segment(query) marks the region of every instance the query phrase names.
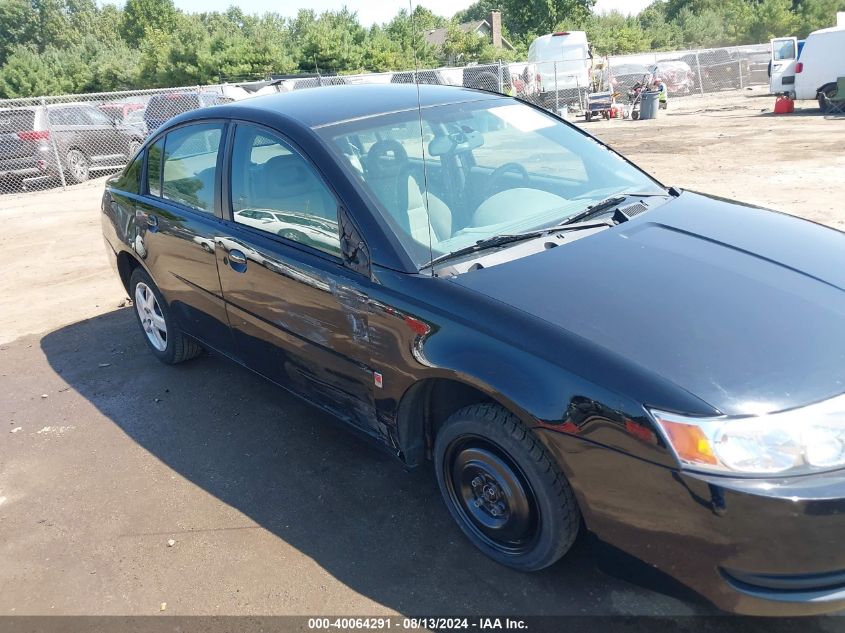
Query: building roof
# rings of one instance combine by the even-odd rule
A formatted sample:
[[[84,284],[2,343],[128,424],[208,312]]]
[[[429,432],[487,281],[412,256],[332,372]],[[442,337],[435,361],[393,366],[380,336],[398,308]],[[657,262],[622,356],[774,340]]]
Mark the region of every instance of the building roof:
[[[488,37],[493,28],[486,19],[469,22],[463,23],[457,26],[463,31],[469,33],[480,33]],[[436,29],[430,29],[425,32],[424,37],[425,41],[430,44],[441,48],[446,42],[448,35],[448,28],[438,28]],[[509,50],[513,50],[513,46],[506,38],[502,37],[503,47]]]

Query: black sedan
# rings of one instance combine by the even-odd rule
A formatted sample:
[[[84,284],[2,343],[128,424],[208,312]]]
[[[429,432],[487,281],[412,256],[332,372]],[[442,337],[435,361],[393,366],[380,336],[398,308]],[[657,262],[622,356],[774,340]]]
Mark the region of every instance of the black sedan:
[[[774,615],[828,612],[845,607],[845,244],[840,232],[770,211],[663,186],[592,137],[544,111],[500,95],[451,86],[333,86],[187,112],[159,128],[123,173],[109,180],[103,200],[103,225],[109,256],[134,303],[143,335],[154,355],[167,364],[185,361],[206,348],[229,357],[340,418],[412,467],[431,459],[446,506],[467,538],[491,559],[528,572],[558,562],[583,529],[677,578],[727,611]]]

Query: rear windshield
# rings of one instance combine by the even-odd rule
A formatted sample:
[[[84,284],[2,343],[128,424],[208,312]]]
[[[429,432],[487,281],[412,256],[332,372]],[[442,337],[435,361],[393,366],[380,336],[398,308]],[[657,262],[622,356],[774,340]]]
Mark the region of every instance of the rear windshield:
[[[0,110],[0,133],[4,133],[24,131],[28,131],[33,130],[35,114],[33,110]]]

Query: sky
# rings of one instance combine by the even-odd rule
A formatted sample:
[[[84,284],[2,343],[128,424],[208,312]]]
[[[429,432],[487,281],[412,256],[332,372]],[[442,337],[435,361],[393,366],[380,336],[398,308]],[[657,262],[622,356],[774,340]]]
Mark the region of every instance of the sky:
[[[337,10],[345,4],[349,9],[357,12],[360,22],[366,26],[389,21],[401,8],[408,8],[408,0],[174,0],[177,7],[188,12],[223,11],[231,5],[239,6],[245,13],[262,13],[273,11],[289,17],[294,17],[300,8],[312,8],[318,13],[327,10]],[[596,0],[596,11],[618,10],[628,13],[636,13],[649,4],[651,0]],[[472,0],[422,0],[421,4],[438,14],[449,18],[456,12],[472,4]],[[415,6],[419,0],[413,0]]]

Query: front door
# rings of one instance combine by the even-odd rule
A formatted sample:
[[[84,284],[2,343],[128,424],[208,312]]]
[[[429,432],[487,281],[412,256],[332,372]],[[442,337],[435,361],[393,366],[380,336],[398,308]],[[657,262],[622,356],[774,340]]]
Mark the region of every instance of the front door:
[[[366,285],[368,278],[347,268],[340,257],[337,199],[310,163],[282,137],[256,125],[237,124],[231,145],[227,212],[231,214],[226,232],[216,237],[216,251],[221,285],[238,354],[250,367],[370,433],[378,434],[373,397],[373,373],[370,367]]]
[[[777,38],[771,41],[771,56],[770,93],[775,95],[784,94],[793,94],[795,90],[795,67],[798,56],[798,47],[797,38],[793,37]]]

